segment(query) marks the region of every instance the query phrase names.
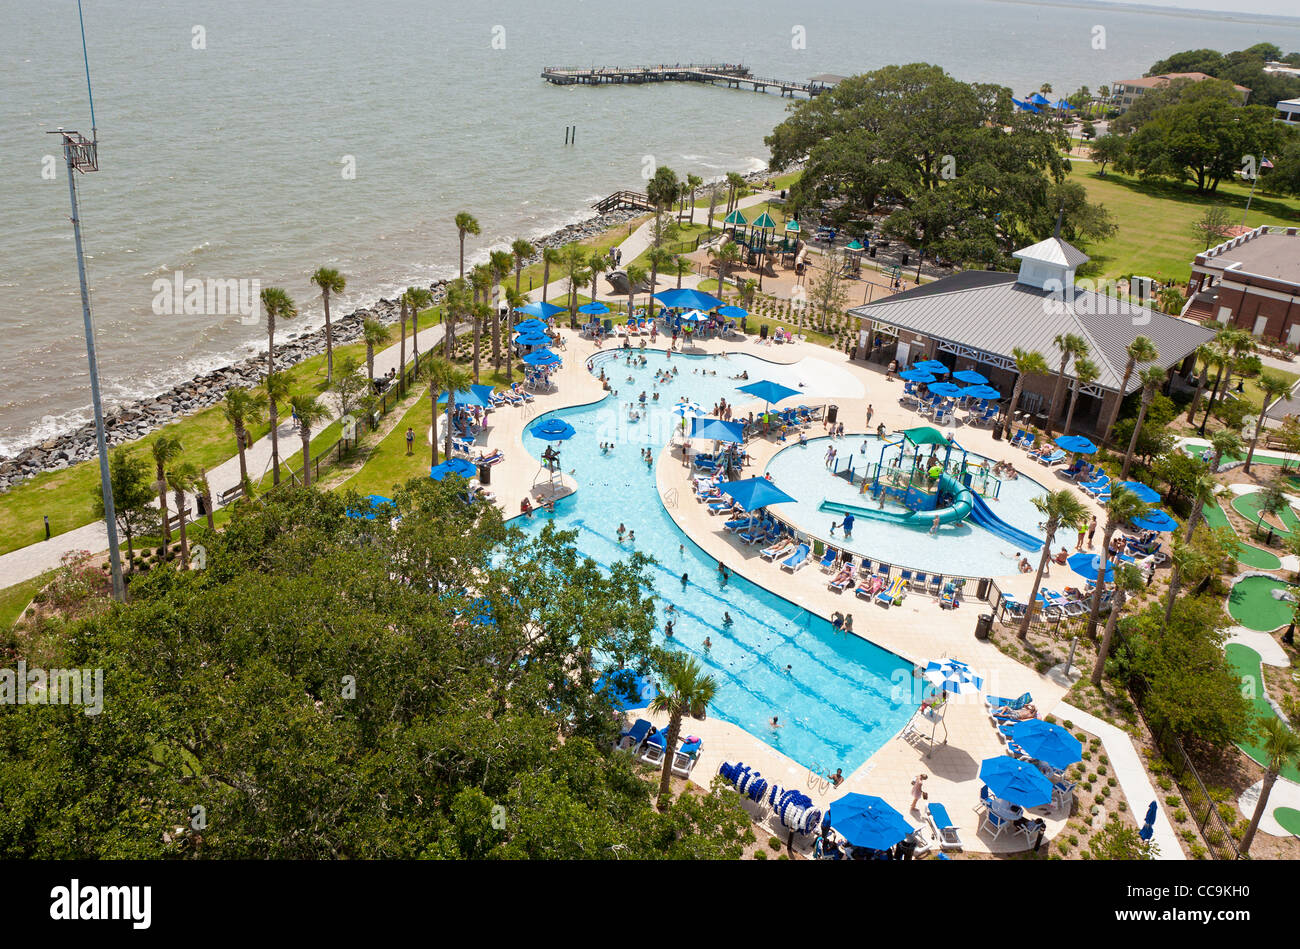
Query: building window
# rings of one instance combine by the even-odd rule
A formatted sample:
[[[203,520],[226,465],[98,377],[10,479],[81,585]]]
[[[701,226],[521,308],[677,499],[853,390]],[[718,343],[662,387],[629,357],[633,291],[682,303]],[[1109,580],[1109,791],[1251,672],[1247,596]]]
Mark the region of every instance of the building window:
[[[1216,318],[1218,322],[1226,324],[1230,321],[1232,314],[1231,308],[1227,306],[1221,306]]]

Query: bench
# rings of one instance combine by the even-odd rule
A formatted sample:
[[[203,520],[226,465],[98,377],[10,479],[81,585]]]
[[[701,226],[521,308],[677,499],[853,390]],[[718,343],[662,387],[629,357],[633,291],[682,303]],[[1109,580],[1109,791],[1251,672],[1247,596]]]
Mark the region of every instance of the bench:
[[[191,507],[186,507],[184,511],[175,515],[170,516],[168,522],[169,529],[175,531],[179,529],[183,516],[186,523],[190,523],[192,512]]]
[[[220,492],[218,497],[219,505],[223,507],[244,496],[244,489],[242,483],[227,490]]]

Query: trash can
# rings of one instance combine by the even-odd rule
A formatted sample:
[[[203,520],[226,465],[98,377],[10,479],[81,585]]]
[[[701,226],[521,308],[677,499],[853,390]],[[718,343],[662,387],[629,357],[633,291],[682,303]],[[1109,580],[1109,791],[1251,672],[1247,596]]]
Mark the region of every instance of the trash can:
[[[901,262],[900,266],[904,267],[908,266],[909,258],[908,254],[904,253],[901,258]]]
[[[478,479],[482,485],[489,485],[491,480],[491,465],[479,464],[477,468]]]
[[[1003,437],[1003,425],[1000,419],[993,426],[992,436],[995,441],[1001,441]]]
[[[829,424],[833,424],[837,422],[838,409],[838,405],[830,404],[827,409],[826,418],[826,422]]]
[[[977,620],[977,624],[975,630],[975,635],[978,640],[984,641],[988,640],[992,626],[993,618],[992,614],[980,614]]]
[[[765,323],[760,325],[760,338],[764,340],[768,339],[769,329],[769,325]]]
[[[877,253],[877,247],[873,245],[869,247],[868,253],[871,259],[876,259]]]
[[[977,585],[977,598],[982,601],[987,599],[991,580],[988,578],[980,578]]]

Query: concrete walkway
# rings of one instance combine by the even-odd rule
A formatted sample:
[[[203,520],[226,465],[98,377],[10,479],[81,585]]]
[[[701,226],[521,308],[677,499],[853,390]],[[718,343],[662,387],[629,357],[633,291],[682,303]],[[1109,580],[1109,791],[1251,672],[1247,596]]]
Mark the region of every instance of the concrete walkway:
[[[1160,796],[1152,786],[1138,753],[1128,735],[1118,728],[1084,711],[1063,702],[1053,710],[1058,719],[1067,720],[1101,739],[1112,769],[1124,794],[1134,821],[1140,825],[1151,802],[1156,801],[1158,810],[1152,840],[1159,848],[1159,860],[1182,860],[1187,859],[1167,814]]]

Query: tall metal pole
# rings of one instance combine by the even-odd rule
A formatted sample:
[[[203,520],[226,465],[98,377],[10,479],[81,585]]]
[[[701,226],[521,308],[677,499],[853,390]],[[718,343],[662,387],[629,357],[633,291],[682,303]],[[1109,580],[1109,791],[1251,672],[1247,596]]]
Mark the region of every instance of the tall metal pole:
[[[1252,178],[1252,187],[1250,191],[1243,215],[1242,226],[1246,226],[1246,224],[1251,202],[1253,201],[1253,196],[1258,180],[1258,170]]]
[[[75,180],[77,166],[74,156],[74,146],[72,138],[65,134],[62,141],[68,175],[72,220],[77,258],[94,417],[106,525],[108,536],[113,595],[116,600],[124,602],[124,588],[107,447],[99,385],[94,329],[92,320],[84,258]]]

